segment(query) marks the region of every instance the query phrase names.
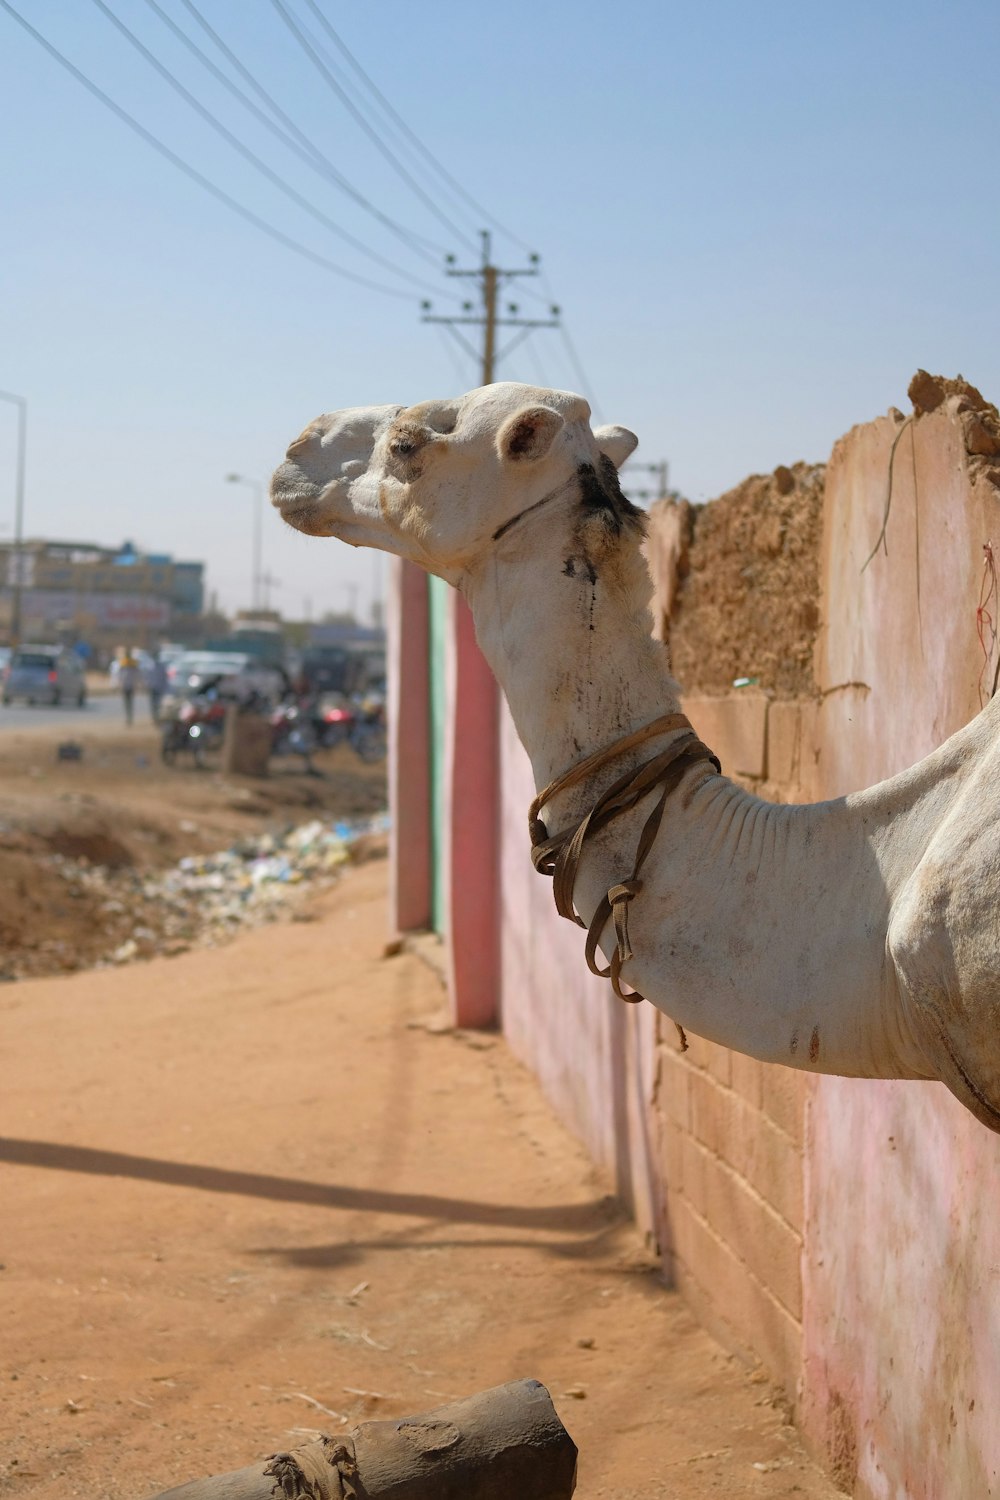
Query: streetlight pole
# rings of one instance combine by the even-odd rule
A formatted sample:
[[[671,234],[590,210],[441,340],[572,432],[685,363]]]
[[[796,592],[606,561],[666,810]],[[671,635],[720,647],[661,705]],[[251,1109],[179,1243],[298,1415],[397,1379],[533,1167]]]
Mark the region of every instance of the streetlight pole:
[[[261,481],[235,473],[230,473],[225,476],[227,482],[241,483],[251,488],[254,494],[252,543],[251,611],[256,612],[260,606],[261,564],[261,537],[263,494],[263,486]]]
[[[0,399],[13,403],[18,407],[18,441],[16,465],[15,522],[13,558],[11,629],[11,644],[17,646],[20,641],[22,605],[22,585],[21,548],[23,537],[23,522],[26,456],[26,431],[27,401],[25,397],[0,390]]]

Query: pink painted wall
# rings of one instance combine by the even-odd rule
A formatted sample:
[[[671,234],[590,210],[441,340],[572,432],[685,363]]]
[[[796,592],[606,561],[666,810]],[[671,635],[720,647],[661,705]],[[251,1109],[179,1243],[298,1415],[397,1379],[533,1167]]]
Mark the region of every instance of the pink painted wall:
[[[497,1021],[500,997],[499,806],[500,784],[498,744],[499,689],[476,641],[472,615],[465,601],[454,591],[449,591],[447,622],[447,689],[445,785],[447,789],[445,879],[448,984],[452,1019],[457,1026],[474,1028],[491,1026]]]
[[[476,642],[472,616],[462,598],[449,591],[445,635],[446,704],[443,753],[446,800],[443,846],[448,1007],[455,1026],[486,1027],[497,1022],[500,996],[499,920],[499,806],[498,688]],[[428,575],[411,565],[391,560],[387,628],[389,704],[390,905],[389,922],[391,936],[432,927],[432,889],[430,651]]]
[[[803,1349],[803,1419],[809,1435],[856,1495],[884,1500],[969,1500],[1000,1494],[1000,1196],[1000,1139],[985,1129],[939,1084],[862,1082],[825,1078],[814,1080],[807,1112]],[[817,795],[836,795],[876,782],[919,759],[976,713],[983,656],[975,631],[985,541],[1000,549],[1000,495],[990,483],[971,483],[955,401],[909,425],[897,448],[886,554],[881,552],[860,572],[882,524],[890,445],[899,428],[891,416],[854,430],[837,444],[828,469],[823,562],[824,598],[815,669],[821,691]]]
[[[422,570],[396,559],[390,559],[387,611],[389,758],[390,857],[391,865],[389,924],[391,936],[431,926],[430,739],[427,576]]]
[[[614,997],[608,983],[589,974],[584,959],[585,932],[556,914],[550,880],[537,875],[531,863],[526,813],[535,792],[530,765],[505,704],[500,717],[500,770],[501,1010],[504,1033],[514,1052],[534,1071],[557,1113],[584,1142],[595,1161],[604,1168],[643,1228],[651,1232],[658,1219],[655,1126],[651,1110],[656,1060],[656,1012],[649,1006],[627,1006]]]

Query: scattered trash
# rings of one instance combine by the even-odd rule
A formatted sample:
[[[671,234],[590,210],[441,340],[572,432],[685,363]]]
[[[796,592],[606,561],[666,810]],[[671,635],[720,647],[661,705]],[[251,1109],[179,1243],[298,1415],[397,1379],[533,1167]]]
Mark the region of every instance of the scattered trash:
[[[70,741],[60,743],[57,747],[56,757],[60,761],[80,761],[83,757],[83,747],[79,743]]]
[[[759,678],[755,677],[748,677],[739,677],[733,680],[732,685],[734,689],[741,689],[749,686],[753,686],[759,684]]]
[[[112,868],[60,855],[51,855],[51,862],[74,892],[105,896],[100,908],[107,916],[130,917],[124,939],[119,922],[117,944],[107,953],[105,962],[120,965],[142,958],[186,952],[193,946],[217,946],[242,928],[300,914],[295,905],[306,891],[320,889],[335,881],[341,866],[353,859],[354,846],[387,832],[388,818],[382,815],[355,822],[313,820],[280,833],[244,838],[223,852],[187,856],[166,871],[150,873],[130,867]]]

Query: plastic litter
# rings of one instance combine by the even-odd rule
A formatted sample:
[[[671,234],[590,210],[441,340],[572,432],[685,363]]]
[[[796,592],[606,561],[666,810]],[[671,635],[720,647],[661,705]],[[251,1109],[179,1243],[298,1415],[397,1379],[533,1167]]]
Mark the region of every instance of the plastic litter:
[[[294,914],[306,893],[329,886],[350,858],[354,842],[387,832],[389,823],[386,815],[354,822],[313,820],[280,833],[243,838],[227,850],[183,857],[176,865],[161,872],[114,869],[56,855],[51,859],[69,885],[102,895],[101,909],[115,922],[116,943],[106,954],[105,963],[119,965],[160,954],[176,954],[197,946],[213,946],[229,939],[240,929]],[[123,938],[121,916],[129,917]]]

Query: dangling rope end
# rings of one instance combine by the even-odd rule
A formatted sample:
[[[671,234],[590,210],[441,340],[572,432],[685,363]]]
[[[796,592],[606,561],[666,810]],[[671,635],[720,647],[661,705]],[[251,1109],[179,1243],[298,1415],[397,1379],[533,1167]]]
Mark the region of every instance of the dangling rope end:
[[[532,847],[536,847],[547,840],[548,836],[548,831],[545,823],[540,818],[532,817],[529,821],[529,831]]]
[[[611,888],[608,893],[608,899],[610,903],[615,926],[619,959],[619,967],[633,957],[629,934],[628,921],[629,904],[633,897],[638,894],[642,887],[641,881],[633,878]]]

